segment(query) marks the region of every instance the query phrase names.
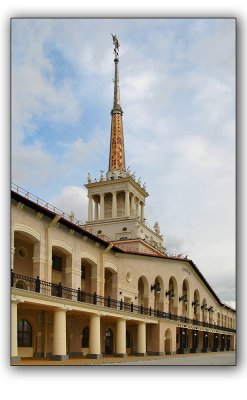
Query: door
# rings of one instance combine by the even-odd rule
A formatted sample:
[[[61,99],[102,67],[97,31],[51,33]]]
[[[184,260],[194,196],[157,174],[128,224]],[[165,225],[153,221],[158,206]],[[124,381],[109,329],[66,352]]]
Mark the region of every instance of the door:
[[[105,354],[113,354],[113,333],[111,329],[109,329],[111,328],[107,329],[105,336]]]

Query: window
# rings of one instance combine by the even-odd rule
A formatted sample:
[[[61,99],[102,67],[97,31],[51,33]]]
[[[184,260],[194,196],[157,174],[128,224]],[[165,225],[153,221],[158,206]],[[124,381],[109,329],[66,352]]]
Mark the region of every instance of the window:
[[[85,327],[82,331],[82,348],[88,348],[89,346],[89,327]]]
[[[62,271],[62,257],[56,255],[52,255],[52,269],[59,271]]]
[[[32,345],[32,329],[31,325],[28,321],[24,320],[20,320],[18,323],[18,346],[21,347],[31,347]]]
[[[126,331],[126,348],[130,348],[131,346],[131,342],[130,335],[129,331]]]
[[[27,258],[28,253],[27,252],[26,248],[24,247],[20,247],[18,251],[19,256],[22,258]]]

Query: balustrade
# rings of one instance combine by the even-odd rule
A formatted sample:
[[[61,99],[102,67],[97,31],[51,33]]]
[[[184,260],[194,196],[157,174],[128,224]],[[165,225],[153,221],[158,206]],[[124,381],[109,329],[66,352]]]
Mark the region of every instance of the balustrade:
[[[69,300],[90,304],[102,307],[113,308],[122,311],[127,311],[132,313],[145,315],[162,319],[172,320],[187,324],[225,331],[232,332],[236,332],[236,330],[234,329],[212,324],[181,316],[154,309],[145,307],[142,305],[136,305],[132,303],[126,303],[121,300],[112,299],[109,295],[108,297],[99,296],[96,292],[90,293],[83,291],[79,288],[77,290],[63,286],[62,287],[61,281],[59,284],[47,282],[42,280],[37,276],[37,279],[17,274],[11,271],[11,287],[19,288],[19,289],[31,291],[42,294],[61,298],[65,298]]]

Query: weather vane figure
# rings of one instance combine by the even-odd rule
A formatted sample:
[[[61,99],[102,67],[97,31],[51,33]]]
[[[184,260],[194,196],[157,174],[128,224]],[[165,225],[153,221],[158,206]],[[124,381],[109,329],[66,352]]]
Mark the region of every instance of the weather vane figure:
[[[112,36],[113,40],[114,48],[115,57],[118,58],[119,53],[119,49],[120,45],[116,35],[113,35],[112,33]]]

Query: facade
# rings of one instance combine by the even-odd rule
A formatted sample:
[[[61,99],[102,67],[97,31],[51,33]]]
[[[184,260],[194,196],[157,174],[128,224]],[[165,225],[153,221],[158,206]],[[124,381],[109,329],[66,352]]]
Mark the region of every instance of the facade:
[[[158,222],[153,229],[147,226],[144,211],[148,193],[146,188],[125,165],[124,141],[122,111],[120,102],[118,41],[114,35],[115,73],[109,163],[109,168],[105,177],[102,172],[99,180],[93,181],[89,174],[86,186],[88,193],[88,220],[84,225],[69,215],[13,184],[11,194],[12,203],[11,268],[11,361],[26,357],[41,357],[61,360],[76,356],[85,356],[89,358],[98,358],[105,354],[124,357],[128,354],[142,356],[148,354],[159,355],[190,352],[227,351],[235,349],[236,326],[235,310],[221,302],[191,259],[180,256],[170,256],[166,254]]]

